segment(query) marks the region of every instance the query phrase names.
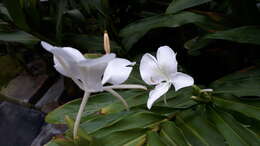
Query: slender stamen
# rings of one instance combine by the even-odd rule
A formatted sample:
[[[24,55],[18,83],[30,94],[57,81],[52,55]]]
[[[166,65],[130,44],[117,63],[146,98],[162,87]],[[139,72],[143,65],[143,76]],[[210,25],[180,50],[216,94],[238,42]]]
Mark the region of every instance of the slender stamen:
[[[74,139],[78,138],[77,137],[78,130],[80,123],[80,122],[82,115],[83,112],[86,104],[88,100],[90,94],[89,92],[85,92],[78,112],[77,115],[75,123],[74,122],[73,135]]]
[[[122,85],[117,85],[105,86],[103,87],[104,91],[106,89],[140,89],[147,90],[147,88],[145,86],[136,84],[120,84]]]
[[[106,91],[110,93],[117,98],[123,103],[126,108],[127,111],[129,111],[129,107],[127,103],[122,96],[117,93],[117,92],[110,88],[106,88],[108,89],[103,89]]]

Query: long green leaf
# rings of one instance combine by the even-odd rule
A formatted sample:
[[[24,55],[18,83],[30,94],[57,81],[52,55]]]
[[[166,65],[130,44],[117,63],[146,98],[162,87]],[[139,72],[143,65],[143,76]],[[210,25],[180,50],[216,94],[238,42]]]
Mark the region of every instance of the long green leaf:
[[[106,146],[134,146],[130,144],[132,143],[135,143],[137,141],[141,143],[141,145],[143,140],[142,140],[144,136],[145,130],[136,130],[137,129],[133,130],[123,131],[113,133],[101,139],[100,140],[101,143]]]
[[[22,31],[18,31],[16,32],[10,32],[8,33],[0,32],[0,41],[11,42],[21,43],[23,44],[30,45],[38,43],[40,40],[37,38],[33,36],[32,35]]]
[[[209,113],[207,114],[210,118],[215,124],[219,131],[225,138],[229,145],[234,146],[256,146],[260,145],[260,140],[256,135],[255,133],[244,127],[239,123],[229,114],[224,112],[216,111],[215,109],[211,108],[208,109]]]
[[[240,101],[230,100],[216,97],[214,98],[213,99],[213,103],[219,107],[230,110],[238,112],[244,114],[244,115],[252,118],[257,119],[260,121],[260,107],[255,106],[246,104],[247,103],[243,103],[243,101],[238,102]]]
[[[179,11],[189,8],[203,4],[212,1],[210,0],[173,0],[168,7],[166,11],[167,14],[179,12]]]
[[[180,13],[173,15],[174,14],[168,15],[159,15],[151,17],[146,18],[138,21],[127,26],[120,31],[120,36],[123,37],[123,43],[127,49],[129,49],[142,37],[150,30],[155,28],[164,27],[177,27],[181,26],[185,24],[194,23],[207,23],[207,25],[213,25],[212,21],[209,17],[202,15],[190,12],[180,12]]]
[[[206,35],[205,38],[206,39],[215,39],[226,40],[240,43],[244,43],[260,45],[260,27],[258,26],[242,26],[244,27],[240,27],[224,31],[220,31],[215,33]]]
[[[164,120],[165,118],[165,117],[160,115],[149,112],[136,112],[136,113],[130,116],[128,116],[124,118],[110,126],[103,128],[92,134],[98,138],[102,137],[106,137],[106,136],[116,132],[129,130],[134,129],[146,129],[146,128],[155,126],[158,122],[158,124]],[[84,129],[84,125],[87,125],[87,122],[86,124],[82,124],[82,128]]]
[[[15,24],[20,28],[26,31],[30,30],[29,26],[28,26],[26,21],[26,17],[24,13],[19,0],[4,0],[4,3]]]
[[[259,85],[260,79],[260,69],[254,68],[255,67],[247,69],[231,74],[217,80],[210,85],[210,87],[214,89],[214,93],[217,94],[231,94],[239,97],[244,96],[259,96],[260,94],[260,83]]]
[[[184,134],[188,140],[192,145],[196,145],[217,146],[225,145],[223,137],[217,132],[215,128],[211,125],[210,124],[205,117],[203,117],[204,111],[203,113],[204,108],[202,106],[201,109],[197,108],[196,111],[190,110],[185,111],[176,117],[177,126],[183,130]]]
[[[91,114],[94,114],[94,118],[96,115],[95,113],[101,112],[101,109],[109,106],[117,100],[115,97],[108,93],[99,93],[101,94],[93,95],[92,95],[90,99],[85,108],[85,110],[83,114],[82,121],[84,121],[90,118],[91,120]],[[78,99],[71,101],[59,107],[53,111],[49,113],[46,117],[46,121],[50,123],[57,124],[65,124],[64,118],[66,114],[67,115],[70,117],[76,117],[77,111],[78,113],[80,102],[81,104],[81,99]],[[135,96],[140,94],[140,91],[135,91],[131,90],[133,91],[127,91],[119,92],[119,93],[121,96],[131,98],[131,96]],[[120,111],[124,110],[124,106],[122,104],[121,107]],[[121,104],[119,100],[118,104]]]
[[[147,146],[166,146],[162,141],[161,137],[159,136],[157,132],[153,131],[151,131],[147,133]]]
[[[67,1],[65,0],[59,0],[58,5],[57,17],[56,22],[57,20],[56,25],[56,36],[59,40],[60,39],[62,31],[62,21],[63,15],[66,9],[67,3]]]
[[[167,122],[162,123],[160,133],[160,135],[163,140],[163,142],[170,146],[187,146],[189,145],[188,142],[184,136],[182,132],[176,125],[174,122],[167,121]]]

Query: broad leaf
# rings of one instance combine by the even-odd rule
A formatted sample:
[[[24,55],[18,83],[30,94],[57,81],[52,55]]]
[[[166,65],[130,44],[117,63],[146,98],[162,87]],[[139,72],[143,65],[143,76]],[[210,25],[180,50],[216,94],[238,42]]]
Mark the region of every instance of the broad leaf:
[[[260,106],[255,106],[244,103],[243,104],[243,100],[230,100],[222,98],[214,97],[213,99],[213,103],[219,107],[220,107],[224,109],[230,110],[244,114],[246,116],[257,119],[260,121]]]
[[[183,112],[179,115],[176,116],[176,118],[177,126],[182,129],[183,132],[185,136],[192,145],[203,145],[207,146],[211,145],[214,146],[218,146],[225,145],[223,137],[222,137],[203,115],[206,114],[202,111],[205,110],[202,106],[201,109],[199,108],[196,109],[196,111],[192,110],[188,110]]]
[[[157,132],[153,131],[149,132],[147,134],[147,146],[166,146],[163,142],[161,138],[158,134]]]
[[[189,8],[203,4],[212,1],[210,0],[173,0],[168,7],[166,11],[167,14],[179,12],[179,11],[184,10],[188,8]]]
[[[209,113],[207,114],[214,123],[218,129],[220,133],[224,136],[228,144],[232,146],[256,146],[260,145],[260,141],[256,134],[244,127],[233,118],[230,114],[223,112],[218,111],[212,108],[210,108],[208,109]]]
[[[180,13],[173,15],[175,14],[156,15],[158,16],[149,17],[138,21],[127,26],[120,31],[120,36],[123,37],[123,43],[127,49],[129,49],[142,37],[146,34],[149,30],[162,27],[177,27],[181,26],[185,24],[194,23],[206,23],[210,25],[214,24],[210,18],[206,16],[190,12],[180,12]]]
[[[107,136],[101,139],[100,140],[101,143],[106,146],[137,146],[133,144],[141,144],[143,143],[143,139],[145,135],[145,130],[140,130],[132,129],[134,130],[123,131],[117,132],[110,134]]]
[[[260,27],[258,26],[242,26],[244,27],[240,27],[224,31],[220,31],[215,33],[206,35],[204,38],[207,39],[215,39],[226,40],[240,43],[244,43],[260,45]]]
[[[136,112],[136,113],[121,120],[108,127],[106,127],[92,134],[98,138],[105,137],[107,137],[106,136],[116,132],[129,130],[134,129],[144,129],[155,126],[164,120],[166,117],[156,114],[149,112]],[[85,125],[83,122],[82,127],[84,130],[84,125],[88,126],[87,125],[87,122]]]
[[[174,122],[167,121],[167,122],[162,123],[160,133],[160,135],[163,140],[163,142],[170,146],[170,145],[173,146],[187,146],[189,145],[185,137],[184,136],[182,131],[178,128]]]
[[[4,0],[4,3],[6,7],[7,8],[10,15],[11,15],[12,19],[16,25],[20,28],[24,30],[29,30],[29,26],[27,24],[25,15],[21,6],[20,0]]]
[[[18,32],[7,32],[9,33],[0,32],[0,41],[13,42],[25,44],[28,44],[29,45],[38,43],[40,40],[37,38],[25,32],[21,31],[16,31]]]
[[[231,94],[239,97],[244,96],[259,96],[260,94],[260,83],[259,85],[260,79],[260,69],[259,69],[252,67],[253,68],[249,68],[226,76],[217,80],[210,85],[210,88],[213,88],[215,94]]]

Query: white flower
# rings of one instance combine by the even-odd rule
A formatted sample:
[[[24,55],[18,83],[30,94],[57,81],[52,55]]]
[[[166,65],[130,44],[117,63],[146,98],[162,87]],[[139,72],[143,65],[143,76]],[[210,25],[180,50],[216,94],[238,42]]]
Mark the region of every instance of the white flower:
[[[81,89],[85,91],[85,93],[76,119],[73,133],[75,138],[76,137],[80,119],[87,101],[90,94],[91,93],[106,91],[110,93],[116,97],[123,102],[128,110],[128,106],[125,100],[116,92],[112,89],[133,89],[131,88],[140,89],[145,89],[147,88],[141,85],[127,84],[121,84],[127,80],[132,70],[132,67],[135,63],[122,58],[116,58],[116,55],[114,53],[110,53],[98,58],[92,59],[88,59],[83,56],[79,51],[73,48],[69,47],[56,47],[49,44],[45,42],[41,42],[42,46],[48,51],[54,55],[54,66],[57,71],[63,75],[71,78]],[[107,83],[113,84],[105,87],[106,82]]]
[[[156,86],[154,90],[150,91],[148,101],[147,100],[147,105],[148,109],[150,109],[155,101],[157,100],[170,89],[171,85],[173,85],[174,86],[176,91],[182,88],[193,85],[194,81],[192,77],[186,74],[179,72],[177,72],[177,64],[176,55],[172,49],[170,47],[166,46],[161,46],[158,50],[156,55],[157,59],[153,56],[151,54],[147,53],[142,57],[140,65],[140,73],[143,80],[149,85],[156,85]]]

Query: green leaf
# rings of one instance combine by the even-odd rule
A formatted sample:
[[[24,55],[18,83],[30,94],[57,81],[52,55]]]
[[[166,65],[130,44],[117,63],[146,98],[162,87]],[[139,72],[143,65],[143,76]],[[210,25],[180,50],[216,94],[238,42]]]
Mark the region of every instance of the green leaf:
[[[109,93],[98,93],[100,94],[92,95],[86,106],[85,111],[83,114],[82,118],[82,122],[100,116],[96,113],[104,114],[108,114],[120,112],[124,110],[125,110],[125,108],[123,104],[113,96]],[[190,99],[190,97],[192,89],[190,88],[185,88],[177,92],[172,91],[167,94],[167,104],[166,106],[163,102],[163,98],[158,101],[158,107],[165,108],[163,107],[170,108],[187,108],[197,103]],[[63,105],[51,112],[46,116],[46,121],[50,123],[57,124],[64,124],[64,118],[66,114],[70,117],[76,117],[80,103],[81,103],[81,99],[76,99],[76,100],[69,102],[64,105]],[[141,106],[145,108],[146,110],[146,104],[148,97],[149,92],[147,91],[133,90],[128,90],[130,91],[122,91],[118,92],[121,96],[125,98],[126,101],[131,109],[135,107]],[[167,112],[172,112],[172,110],[168,109]],[[155,107],[156,109],[157,104],[156,102]]]
[[[61,146],[59,145],[54,141],[51,141],[46,144],[43,146]]]
[[[96,113],[104,112],[100,114],[103,114],[112,113],[108,107],[110,107],[112,103],[118,103],[118,107],[122,107],[119,110],[113,109],[114,112],[124,110],[125,108],[120,101],[119,101],[113,96],[109,93],[98,93],[100,94],[92,95],[90,98],[85,108],[85,110],[82,117],[82,122],[88,119],[98,116],[98,114]],[[59,107],[47,115],[45,120],[49,123],[58,124],[65,124],[64,118],[66,114],[70,117],[76,117],[77,112],[78,112],[81,101],[81,99],[78,99],[71,101]],[[123,97],[131,99],[131,98],[139,95],[144,93],[137,90],[130,90],[132,91],[127,91],[117,92]]]
[[[194,38],[185,42],[184,46],[187,50],[188,48],[188,53],[191,55],[195,56],[200,55],[200,51],[199,51],[200,49],[205,47],[214,41],[215,40],[205,39],[201,38],[197,36],[197,37]]]
[[[206,109],[204,107],[200,107],[195,110],[189,110],[185,111],[180,114],[176,116],[176,124],[183,132],[185,136],[192,145],[218,146],[225,145],[223,137],[217,131],[209,122],[204,115],[205,113],[206,112],[202,112]]]
[[[28,45],[30,45],[38,43],[40,40],[37,38],[25,32],[21,31],[16,31],[18,32],[7,32],[9,33],[0,32],[0,41],[13,42],[20,43]]]
[[[244,96],[259,96],[260,94],[260,83],[259,85],[260,79],[260,69],[258,69],[253,67],[251,68],[250,68],[243,70],[237,72],[226,76],[215,81],[210,85],[210,88],[213,88],[215,94],[231,94],[239,97]]]
[[[121,112],[117,113],[106,115],[101,116],[92,120],[86,121],[88,122],[83,122],[80,126],[86,131],[91,134],[92,133],[97,131],[105,127],[111,126],[112,125],[123,119],[128,116],[129,116],[134,113],[132,112]]]
[[[22,29],[27,31],[30,30],[29,26],[27,24],[25,15],[22,8],[19,0],[4,0],[4,3],[6,7],[7,8],[10,15],[11,15],[12,19],[17,26]]]
[[[105,137],[115,132],[124,131],[134,129],[144,129],[155,126],[161,122],[167,117],[163,116],[149,112],[135,112],[135,114],[133,114],[124,118],[110,126],[103,128],[92,134],[98,138],[103,137]],[[82,124],[82,128],[84,129],[84,127]]]
[[[162,141],[160,137],[157,132],[153,131],[149,132],[147,134],[147,146],[165,146],[165,145]]]
[[[2,4],[0,4],[0,12],[1,16],[0,14],[1,19],[9,21],[12,21],[12,18],[9,13],[6,7]]]
[[[62,31],[62,19],[66,9],[67,3],[67,1],[65,0],[59,0],[58,5],[58,9],[56,23],[56,38],[59,39],[60,39]]]
[[[177,27],[181,26],[185,24],[195,23],[207,23],[207,25],[211,25],[214,23],[211,23],[212,21],[209,17],[202,15],[190,12],[185,12],[185,11],[174,15],[172,14],[156,15],[158,16],[149,17],[138,21],[127,26],[120,31],[120,36],[123,37],[123,44],[125,45],[126,49],[130,49],[138,40],[146,34],[149,30],[162,27]]]
[[[219,107],[223,108],[224,109],[235,111],[243,114],[246,116],[256,119],[258,119],[260,122],[260,109],[259,105],[257,108],[257,106],[249,105],[245,103],[242,102],[244,101],[239,101],[231,100],[215,97],[213,99],[213,103]]]
[[[226,40],[235,42],[240,43],[246,43],[251,44],[260,45],[260,27],[258,26],[242,26],[244,27],[240,27],[223,31],[219,31],[215,33],[206,35],[204,38],[207,39],[215,39]]]
[[[142,135],[138,137],[137,138],[130,141],[123,145],[126,146],[140,146],[144,144],[146,140],[146,135]]]
[[[256,146],[260,145],[260,141],[256,134],[251,131],[247,128],[244,127],[239,123],[229,114],[224,112],[216,111],[216,110],[212,108],[208,108],[209,113],[207,114],[209,117],[215,124],[220,133],[224,136],[228,144],[232,146]]]
[[[166,14],[175,13],[186,9],[189,8],[203,4],[212,1],[210,0],[173,0],[168,7],[166,11]]]
[[[189,145],[181,130],[178,128],[174,122],[167,121],[167,122],[162,123],[161,126],[160,135],[163,140],[163,142],[170,146],[187,146]]]
[[[132,130],[122,131],[113,133],[108,135],[100,140],[101,143],[106,146],[137,146],[133,144],[142,144],[143,142],[144,137],[145,139],[145,134],[143,134],[147,131],[143,130],[134,129]]]
[[[97,12],[104,16],[106,15],[103,9],[103,0],[87,0],[89,1],[84,0],[80,0],[81,3],[85,11],[90,14],[92,13],[96,13]]]
[[[165,95],[166,97],[167,104],[164,103],[163,98],[164,98],[163,96],[158,100],[158,104],[153,105],[156,106],[162,107],[175,108],[187,108],[192,106],[198,103],[191,99],[192,93],[192,87],[188,87],[180,90],[178,92],[174,91],[170,91]]]

